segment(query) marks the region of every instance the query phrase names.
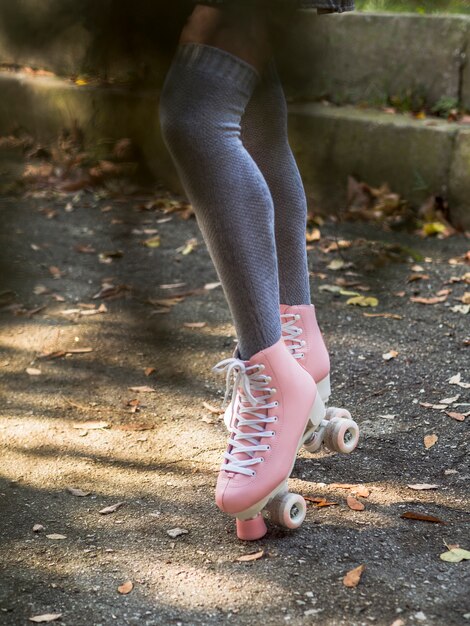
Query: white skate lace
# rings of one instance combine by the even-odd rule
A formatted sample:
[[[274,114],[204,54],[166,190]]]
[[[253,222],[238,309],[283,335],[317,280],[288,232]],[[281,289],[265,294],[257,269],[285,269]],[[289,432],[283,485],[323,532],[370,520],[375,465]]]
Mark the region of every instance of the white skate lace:
[[[273,389],[269,387],[270,377],[260,373],[264,368],[263,364],[248,366],[241,359],[231,358],[221,361],[213,367],[213,371],[220,374],[226,371],[226,389],[224,400],[224,406],[230,393],[231,376],[234,376],[231,405],[232,409],[231,430],[228,450],[224,454],[225,463],[221,466],[224,471],[249,475],[257,474],[251,467],[264,461],[264,457],[255,457],[256,453],[269,450],[271,446],[260,443],[260,439],[276,435],[273,431],[266,431],[266,425],[277,421],[277,416],[268,417],[267,410],[278,406],[277,401],[266,402],[273,393]],[[254,397],[253,391],[265,392]],[[235,402],[235,395],[238,391],[239,401]],[[235,404],[237,405],[234,419]]]
[[[297,352],[297,350],[305,345],[305,341],[298,338],[304,330],[295,325],[295,322],[300,319],[300,316],[296,314],[281,314],[281,321],[282,335],[285,342],[290,342],[285,344],[291,354],[297,359],[301,358],[305,355],[301,352]]]

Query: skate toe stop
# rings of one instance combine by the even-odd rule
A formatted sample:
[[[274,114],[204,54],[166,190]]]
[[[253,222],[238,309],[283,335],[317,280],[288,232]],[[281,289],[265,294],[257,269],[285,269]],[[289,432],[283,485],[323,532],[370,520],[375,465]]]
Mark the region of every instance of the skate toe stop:
[[[267,532],[267,528],[263,517],[260,512],[255,518],[245,520],[241,520],[237,518],[236,523],[237,535],[239,539],[247,541],[253,541],[262,538]]]

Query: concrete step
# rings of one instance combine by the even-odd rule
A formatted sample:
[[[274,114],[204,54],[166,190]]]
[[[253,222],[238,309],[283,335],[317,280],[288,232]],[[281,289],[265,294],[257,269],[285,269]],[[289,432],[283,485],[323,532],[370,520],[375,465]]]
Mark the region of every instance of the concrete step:
[[[454,223],[468,228],[470,224],[470,124],[451,123],[435,118],[423,120],[415,119],[409,115],[389,114],[378,110],[348,106],[338,107],[320,104],[290,104],[290,131],[291,143],[302,173],[307,192],[321,208],[327,211],[336,211],[346,205],[346,182],[348,174],[375,187],[387,182],[391,189],[409,201],[412,206],[419,207],[429,196],[438,195],[448,200]]]
[[[417,120],[407,115],[391,115],[380,111],[349,106],[336,107],[329,105],[307,103],[289,105],[291,143],[299,163],[309,200],[313,205],[327,211],[339,211],[346,206],[347,176],[351,175],[374,186],[385,182],[416,208],[431,195],[440,195],[449,201],[454,223],[470,228],[470,125],[451,123],[439,119]],[[89,147],[104,142],[129,137],[139,146],[149,167],[156,177],[173,190],[182,191],[175,170],[161,138],[158,125],[158,91],[82,86],[55,78],[34,77],[9,72],[0,74],[0,135],[4,135],[17,125],[24,127],[39,141],[46,142],[56,139],[63,128],[71,128],[75,122],[83,130]]]

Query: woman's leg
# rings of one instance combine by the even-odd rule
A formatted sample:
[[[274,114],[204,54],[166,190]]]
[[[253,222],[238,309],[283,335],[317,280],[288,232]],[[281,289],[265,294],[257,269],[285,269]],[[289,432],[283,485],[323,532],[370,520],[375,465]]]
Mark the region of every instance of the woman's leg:
[[[195,16],[205,14],[204,29],[189,25],[182,33],[182,40],[165,81],[160,102],[160,117],[163,137],[177,167],[184,188],[194,208],[197,220],[222,283],[230,307],[237,333],[241,358],[246,359],[277,342],[281,336],[279,313],[279,288],[274,226],[274,209],[271,194],[261,171],[240,140],[240,120],[259,80],[258,69],[271,54],[264,49],[265,34],[262,29],[262,17],[251,13],[230,15],[220,10],[202,6],[195,9]]]
[[[307,211],[307,205],[305,193],[298,167],[289,144],[287,129],[287,107],[283,89],[276,70],[274,59],[271,59],[265,70],[247,106],[241,122],[242,130],[241,138],[243,143],[259,167],[268,185],[273,199],[275,215],[275,231],[278,262],[280,293],[280,303],[287,305],[301,305],[310,304],[310,290],[305,238]]]

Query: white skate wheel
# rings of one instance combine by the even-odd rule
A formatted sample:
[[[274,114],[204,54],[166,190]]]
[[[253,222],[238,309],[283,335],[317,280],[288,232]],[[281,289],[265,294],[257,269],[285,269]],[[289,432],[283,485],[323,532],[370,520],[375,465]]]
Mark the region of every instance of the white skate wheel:
[[[359,438],[359,428],[357,424],[354,420],[335,417],[336,418],[331,419],[326,429],[325,434],[324,443],[332,451],[343,453],[351,453],[357,446]]]
[[[299,528],[306,516],[306,503],[304,499],[301,495],[292,493],[285,493],[277,497],[269,504],[269,510],[271,515],[272,521],[286,528],[293,529]]]
[[[322,441],[322,437],[319,431],[317,431],[303,444],[305,449],[310,453],[317,452],[321,447]]]
[[[325,420],[331,420],[336,417],[339,418],[352,419],[351,413],[347,410],[343,408],[333,407],[329,407],[326,412]]]

